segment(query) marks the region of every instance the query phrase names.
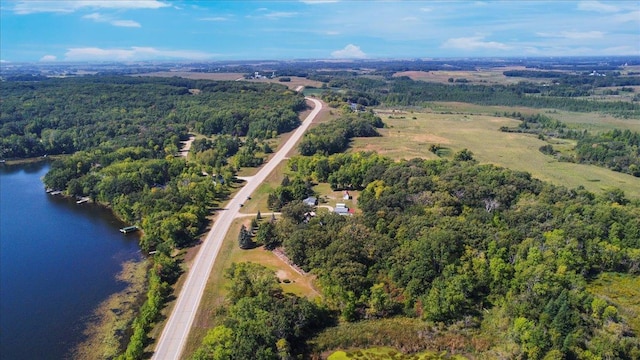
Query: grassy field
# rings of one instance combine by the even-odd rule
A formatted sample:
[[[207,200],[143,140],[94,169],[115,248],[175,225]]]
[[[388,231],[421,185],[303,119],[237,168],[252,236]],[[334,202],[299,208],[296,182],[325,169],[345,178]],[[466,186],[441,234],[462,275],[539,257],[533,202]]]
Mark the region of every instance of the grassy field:
[[[493,115],[497,113],[501,114],[505,112],[509,113],[518,112],[529,115],[541,113],[555,119],[563,122],[567,124],[569,128],[575,128],[586,129],[589,131],[605,131],[613,128],[626,129],[634,131],[640,131],[640,119],[629,119],[617,118],[610,115],[590,112],[573,112],[551,109],[539,109],[523,107],[495,106],[489,106],[466,103],[454,102],[432,102],[426,110],[420,112],[446,113],[459,113],[469,115]]]
[[[353,140],[351,151],[374,151],[395,159],[410,159],[416,157],[434,159],[438,156],[428,151],[429,145],[436,144],[449,149],[452,154],[466,147],[474,153],[474,157],[481,163],[492,163],[503,167],[529,172],[536,178],[572,188],[582,186],[596,193],[614,187],[622,189],[629,198],[640,198],[640,181],[633,176],[616,172],[597,166],[560,162],[549,156],[542,154],[538,149],[547,143],[533,135],[499,132],[500,126],[517,126],[519,122],[508,118],[485,115],[473,115],[462,112],[449,114],[430,112],[392,112],[385,110],[378,113],[388,126],[380,131],[382,137]]]
[[[285,169],[287,168],[286,164],[283,160],[274,170],[258,188],[252,195],[250,200],[245,201],[243,208],[239,211],[243,214],[253,214],[259,211],[262,213],[266,213],[270,211],[267,206],[267,201],[269,193],[273,192],[281,183],[284,176]]]
[[[636,334],[640,334],[640,276],[627,274],[605,273],[599,276],[596,280],[589,284],[588,289],[594,295],[599,296],[612,303],[616,306],[620,314],[625,317],[629,325]]]

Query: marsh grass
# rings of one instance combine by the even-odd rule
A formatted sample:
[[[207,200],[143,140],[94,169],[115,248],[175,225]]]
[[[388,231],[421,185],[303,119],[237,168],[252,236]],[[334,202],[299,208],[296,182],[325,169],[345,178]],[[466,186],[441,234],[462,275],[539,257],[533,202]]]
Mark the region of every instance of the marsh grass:
[[[117,279],[128,284],[124,290],[112,295],[98,306],[94,313],[90,322],[82,334],[87,338],[72,351],[74,359],[84,360],[95,359],[112,359],[122,352],[128,341],[130,335],[129,328],[146,293],[146,275],[148,268],[148,261],[137,262],[131,261],[123,264],[123,270],[117,275]]]

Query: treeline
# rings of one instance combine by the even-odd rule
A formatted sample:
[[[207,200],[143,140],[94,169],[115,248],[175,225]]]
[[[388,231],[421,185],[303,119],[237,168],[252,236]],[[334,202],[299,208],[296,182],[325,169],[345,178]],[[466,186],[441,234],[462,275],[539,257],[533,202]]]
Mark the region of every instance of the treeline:
[[[575,161],[579,163],[594,164],[609,168],[615,171],[627,173],[640,178],[640,133],[624,130],[615,129],[607,132],[596,134],[583,133],[578,138],[578,142],[575,149]]]
[[[371,137],[380,136],[376,129],[384,127],[382,120],[371,112],[358,112],[356,113],[347,113],[338,119],[320,125],[312,129],[306,133],[298,146],[299,151],[303,155],[312,155],[316,153],[327,154],[332,154],[344,151],[347,149],[350,140],[355,137]]]
[[[533,179],[529,174],[477,163],[465,155],[467,161],[425,160],[416,159],[394,163],[373,154],[342,154],[329,157],[295,157],[290,164],[301,179],[320,181],[343,169],[320,164],[349,163],[350,170],[343,181],[363,189],[357,201],[362,215],[346,217],[326,212],[310,219],[294,215],[305,210],[297,201],[283,207],[286,217],[275,224],[275,236],[290,258],[305,270],[316,274],[327,306],[338,312],[343,320],[352,321],[402,315],[421,318],[428,322],[475,324],[481,329],[499,327],[500,339],[481,337],[488,342],[468,351],[510,358],[613,358],[630,359],[640,353],[640,342],[614,304],[586,290],[588,282],[602,272],[640,273],[640,208],[637,201],[631,202],[617,189],[597,196],[582,189],[566,189]]]
[[[347,78],[332,80],[331,86],[353,89],[366,94],[370,98],[383,105],[390,106],[420,106],[433,101],[444,101],[465,102],[484,105],[522,106],[536,108],[551,108],[579,112],[598,112],[610,114],[614,116],[640,118],[640,104],[620,101],[598,101],[572,98],[576,96],[587,96],[590,92],[571,85],[557,86],[547,86],[531,83],[522,83],[511,85],[480,85],[458,84],[454,85],[414,81],[405,76],[391,79],[381,80],[354,78]],[[325,96],[332,97],[336,96],[329,91]]]
[[[619,71],[589,72],[585,72],[578,74],[559,71],[546,71],[524,70],[510,70],[502,72],[504,76],[511,77],[538,78],[545,78],[554,79],[554,83],[558,85],[566,85],[577,86],[588,85],[592,87],[632,86],[640,85],[640,77],[636,76],[621,76]]]
[[[300,124],[296,113],[306,108],[303,96],[295,93],[280,85],[238,82],[218,82],[172,78],[108,77],[86,77],[32,81],[5,81],[0,89],[0,151],[0,158],[19,158],[40,156],[46,154],[68,154],[81,150],[88,150],[100,145],[108,145],[116,147],[142,146],[175,152],[180,139],[186,139],[189,128],[206,135],[223,134],[242,136],[246,135],[259,139],[271,138],[282,132],[290,131]]]
[[[512,132],[529,133],[563,137],[567,125],[560,121],[540,113],[528,115],[524,115],[519,112],[513,112],[511,113],[505,112],[502,114],[495,114],[497,115],[516,119],[522,121],[516,128],[503,126],[499,129],[504,132]]]

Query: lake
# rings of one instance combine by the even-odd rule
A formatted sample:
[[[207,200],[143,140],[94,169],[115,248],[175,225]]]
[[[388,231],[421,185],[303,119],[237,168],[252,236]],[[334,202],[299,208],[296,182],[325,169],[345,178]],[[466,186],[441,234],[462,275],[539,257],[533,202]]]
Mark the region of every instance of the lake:
[[[74,200],[45,193],[41,179],[50,167],[44,163],[13,166],[0,165],[0,359],[58,359],[69,357],[71,349],[84,339],[82,332],[97,306],[110,295],[124,289],[126,284],[116,280],[115,276],[121,271],[123,262],[141,259],[136,234],[124,235],[117,230],[124,225],[114,217],[109,210],[90,204],[77,205]]]

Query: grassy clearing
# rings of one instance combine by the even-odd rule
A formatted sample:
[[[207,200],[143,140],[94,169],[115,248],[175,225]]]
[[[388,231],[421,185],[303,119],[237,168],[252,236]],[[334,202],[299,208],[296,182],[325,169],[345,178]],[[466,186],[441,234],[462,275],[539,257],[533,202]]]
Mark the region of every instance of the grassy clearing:
[[[233,263],[244,262],[252,262],[260,264],[274,271],[281,281],[281,285],[284,291],[290,293],[311,298],[319,296],[313,285],[313,277],[300,275],[270,251],[266,251],[261,247],[249,250],[243,250],[238,247],[237,240],[241,225],[249,226],[251,217],[236,219],[229,230],[211,272],[192,328],[185,349],[184,355],[187,359],[197,350],[208,330],[220,324],[224,318],[221,307],[228,292],[229,281],[224,277],[224,273]]]
[[[425,360],[448,359],[466,359],[465,357],[457,355],[451,356],[447,356],[445,352],[441,353],[429,352],[424,352],[408,355],[402,353],[392,348],[384,347],[380,347],[376,348],[347,351],[337,351],[327,357],[328,360],[346,360],[350,359],[377,360]]]
[[[407,112],[401,113],[397,112],[390,116],[389,111],[380,114],[388,127],[380,130],[382,137],[353,140],[351,151],[374,151],[395,159],[409,159],[417,157],[429,159],[434,159],[438,156],[428,151],[429,144],[438,144],[450,150],[450,155],[464,148],[471,150],[478,161],[482,163],[491,163],[511,169],[530,172],[534,177],[556,184],[574,188],[582,185],[587,189],[597,193],[613,187],[619,187],[629,198],[640,198],[640,183],[637,178],[596,166],[561,162],[541,153],[538,149],[547,143],[533,135],[499,132],[501,126],[517,126],[518,121],[506,118],[486,115],[451,114]]]
[[[129,327],[136,315],[139,305],[145,294],[146,275],[148,268],[148,261],[128,262],[123,264],[123,270],[118,274],[117,279],[128,284],[124,290],[112,295],[97,308],[90,323],[84,331],[85,340],[73,350],[73,359],[111,359],[116,357],[122,350],[123,345],[128,341]]]
[[[310,342],[313,350],[317,353],[328,355],[328,352],[347,349],[365,349],[373,347],[390,347],[402,353],[417,353],[423,351],[430,351],[438,353],[446,352],[451,355],[458,354],[476,353],[487,349],[488,345],[484,343],[476,343],[473,339],[474,331],[460,328],[456,325],[446,326],[437,326],[431,325],[420,319],[400,317],[386,319],[368,320],[352,323],[342,323],[337,326],[326,329],[314,337]]]
[[[609,273],[604,273],[588,285],[589,292],[606,300],[612,303],[617,307],[618,311],[626,320],[629,325],[636,334],[640,334],[640,276],[627,274]]]
[[[281,183],[287,166],[285,161],[282,161],[273,171],[251,196],[250,200],[245,201],[243,208],[239,211],[243,214],[250,214],[257,213],[259,210],[262,214],[272,211],[267,208],[267,201],[269,193],[273,192]]]

